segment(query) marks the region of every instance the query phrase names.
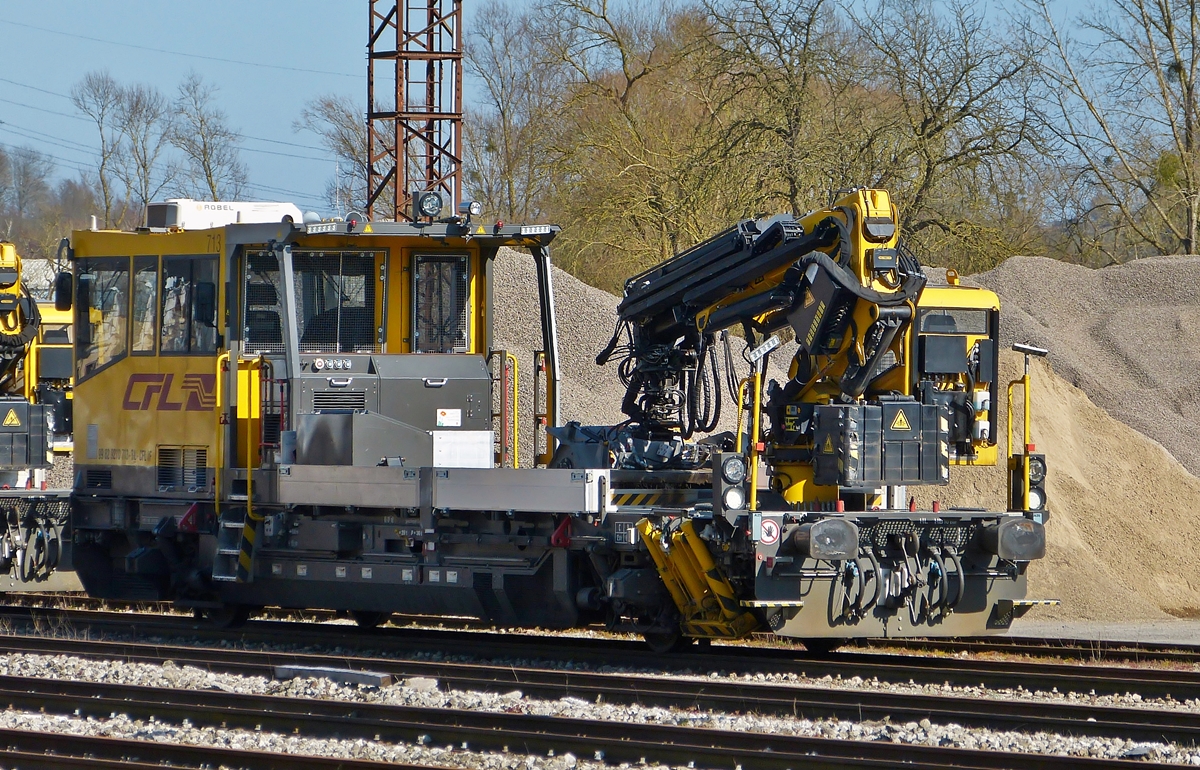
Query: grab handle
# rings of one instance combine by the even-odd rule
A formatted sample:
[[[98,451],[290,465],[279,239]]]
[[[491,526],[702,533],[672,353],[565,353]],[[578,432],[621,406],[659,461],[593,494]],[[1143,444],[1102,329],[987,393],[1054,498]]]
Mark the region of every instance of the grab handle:
[[[431,378],[424,378],[423,381],[426,388],[438,388],[442,387],[448,383],[448,378],[446,377],[437,379]]]

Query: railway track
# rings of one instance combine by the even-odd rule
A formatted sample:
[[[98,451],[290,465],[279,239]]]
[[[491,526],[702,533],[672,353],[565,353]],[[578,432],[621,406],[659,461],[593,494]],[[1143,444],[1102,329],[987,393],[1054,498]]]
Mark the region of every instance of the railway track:
[[[50,681],[0,676],[0,702],[17,709],[103,718],[117,711],[132,718],[191,724],[199,727],[234,728],[318,737],[459,746],[473,750],[544,754],[569,752],[610,762],[655,763],[750,770],[782,770],[794,768],[893,767],[902,764],[910,768],[1044,769],[1161,768],[1169,765],[1143,762],[944,748],[882,741],[853,741],[689,727],[614,722],[533,715],[320,700],[69,681]],[[348,770],[370,764],[342,763]],[[292,762],[285,767],[319,767]]]
[[[499,663],[385,659],[378,656],[223,649],[176,644],[78,640],[15,635],[0,636],[0,652],[74,655],[88,658],[157,664],[167,661],[216,672],[271,678],[279,666],[319,668],[332,666],[383,673],[397,678],[432,677],[449,689],[501,693],[517,689],[528,695],[551,700],[567,696],[593,701],[818,719],[919,721],[926,718],[936,723],[1018,731],[1039,730],[1060,734],[1193,744],[1200,733],[1200,715],[1190,711],[1102,706],[1066,701],[1004,701],[951,694],[909,694],[866,689],[844,689],[711,678],[697,679],[569,670]],[[1088,673],[1093,679],[1075,679],[1075,685],[1095,684],[1097,675],[1117,679],[1135,693],[1149,681],[1155,686],[1183,689],[1185,676],[1192,687],[1200,687],[1200,674],[1187,677],[1186,672],[1137,672],[1070,666],[1077,678]],[[1129,682],[1130,673],[1160,674],[1158,679]]]
[[[848,651],[833,655],[813,655],[802,650],[740,645],[715,645],[670,656],[655,655],[639,643],[625,640],[485,632],[439,631],[428,628],[379,628],[367,630],[352,626],[257,620],[237,630],[223,630],[181,616],[137,615],[69,610],[31,610],[42,627],[59,628],[67,634],[114,634],[134,638],[183,637],[205,643],[314,646],[352,653],[412,655],[417,651],[432,655],[477,657],[483,660],[529,660],[588,663],[599,668],[608,664],[666,672],[686,670],[748,674],[796,674],[817,678],[849,679],[858,676],[902,683],[1010,688],[1017,684],[1032,690],[1109,694],[1138,693],[1148,698],[1200,699],[1200,671],[1165,668],[1121,668],[1053,662],[888,654],[874,651]],[[28,613],[5,609],[11,621],[35,622]]]
[[[204,746],[177,744],[96,736],[83,736],[54,732],[0,729],[0,766],[22,770],[67,770],[74,767],[89,770],[161,770],[165,766],[176,768],[198,768],[235,767],[241,770],[380,770],[385,767],[391,770],[452,770],[429,765],[417,765],[274,753]]]
[[[1098,663],[1117,662],[1144,663],[1158,662],[1200,665],[1200,644],[1120,641],[1004,635],[983,637],[931,638],[854,639],[842,651],[874,652],[900,650],[918,653],[967,654],[996,654]],[[7,597],[10,607],[0,609],[0,614],[9,611],[37,610],[50,612],[63,609],[108,612],[135,609],[164,616],[184,616],[167,602],[135,603],[112,602],[83,595],[72,596],[65,601],[61,594],[26,593]],[[396,615],[391,618],[394,627],[417,630],[426,629],[482,632],[495,631],[492,626],[473,619]],[[259,617],[266,620],[320,623],[345,617],[328,610],[292,610],[268,608]],[[763,648],[795,654],[805,652],[801,643],[768,635],[755,635],[738,646],[758,649]]]
[[[1006,636],[950,639],[913,639],[867,640],[858,649],[874,649],[885,648],[924,652],[984,654],[1002,654],[1044,658],[1049,657],[1090,662],[1128,662],[1137,663],[1160,662],[1183,664],[1200,664],[1200,647],[1186,644]]]
[[[111,633],[131,638],[180,637],[212,644],[273,645],[287,644],[336,650],[341,654],[379,654],[463,656],[487,660],[527,660],[586,663],[596,667],[615,665],[655,672],[702,672],[795,674],[811,678],[876,678],[885,682],[1006,688],[1018,685],[1034,690],[1120,695],[1133,692],[1148,698],[1200,699],[1200,671],[1159,668],[1114,667],[1034,661],[936,657],[868,652],[816,656],[790,649],[721,645],[668,656],[653,655],[638,642],[607,639],[395,628],[364,630],[345,625],[305,624],[275,621],[253,621],[240,630],[220,630],[182,617],[51,610],[36,610],[36,618],[44,627],[65,629],[67,635]],[[10,622],[35,622],[27,615],[19,617],[8,610]]]

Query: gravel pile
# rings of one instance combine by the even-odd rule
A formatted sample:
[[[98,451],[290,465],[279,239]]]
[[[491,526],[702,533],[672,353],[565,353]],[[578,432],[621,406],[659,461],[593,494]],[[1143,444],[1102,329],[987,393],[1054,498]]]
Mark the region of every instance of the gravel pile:
[[[1163,445],[1193,474],[1200,474],[1200,367],[1200,256],[1173,256],[1141,259],[1096,270],[1040,257],[1013,257],[991,271],[971,277],[971,281],[996,291],[1002,299],[1002,333],[1005,346],[1014,341],[1029,341],[1049,349],[1053,369],[1116,418]]]
[[[526,697],[519,691],[497,694],[462,691],[443,691],[422,686],[364,687],[339,685],[324,679],[299,678],[284,682],[212,673],[167,662],[161,666],[91,661],[66,656],[8,655],[0,659],[0,673],[34,677],[66,678],[182,689],[264,693],[307,699],[318,698],[436,708],[449,708],[527,714],[853,740],[882,740],[910,744],[1110,758],[1135,757],[1200,765],[1200,751],[1169,744],[969,728],[954,724],[935,724],[926,719],[918,722],[815,720],[606,704],[569,697],[551,701]],[[390,744],[359,740],[322,740],[266,733],[177,726],[134,720],[117,714],[101,720],[31,714],[9,710],[0,717],[0,726],[83,733],[208,745],[240,746],[278,752],[452,764],[464,767],[545,768],[549,769],[600,766],[573,756],[548,757],[482,754],[458,748],[437,748],[420,744]],[[904,691],[905,686],[874,684],[894,692]],[[865,683],[856,679],[845,684],[862,687]],[[1196,704],[1175,704],[1184,708],[1196,708]],[[765,674],[754,677],[766,682]]]
[[[72,487],[74,482],[73,473],[73,455],[55,455],[53,465],[46,473],[46,481],[49,489],[68,489]]]
[[[615,328],[618,297],[584,283],[554,266],[553,274],[562,384],[560,420],[564,423],[573,420],[586,425],[613,425],[625,420],[620,407],[624,391],[617,374],[618,360],[614,358],[603,368],[596,365],[595,357],[608,343]],[[542,348],[536,273],[532,257],[524,252],[502,247],[495,260],[493,294],[494,349],[511,351],[517,358],[519,369],[520,453],[523,465],[530,465],[531,458],[534,351]],[[772,356],[766,377],[784,381],[794,348],[787,345]],[[726,396],[719,430],[736,430],[736,405]],[[740,338],[733,338],[733,349],[738,370],[743,376],[749,373],[749,365],[741,357],[745,345]]]

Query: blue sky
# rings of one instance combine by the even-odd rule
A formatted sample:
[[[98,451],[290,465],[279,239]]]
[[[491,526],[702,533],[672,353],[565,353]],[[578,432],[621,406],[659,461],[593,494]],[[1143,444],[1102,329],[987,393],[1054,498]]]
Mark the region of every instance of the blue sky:
[[[29,146],[55,157],[59,176],[74,176],[92,164],[97,141],[93,124],[77,115],[66,94],[89,70],[106,69],[121,83],[146,82],[170,94],[191,69],[221,89],[217,99],[235,127],[245,135],[242,158],[249,168],[253,197],[288,201],[329,213],[323,194],[335,164],[311,134],[292,130],[305,101],[326,93],[349,94],[365,104],[365,56],[368,21],[366,0],[206,0],[188,3],[147,0],[0,0],[0,145]],[[1062,0],[1056,4],[1061,19],[1077,14],[1086,0]],[[465,0],[465,26],[470,29],[473,8],[480,0]],[[1003,5],[988,4],[993,13]]]
[[[208,0],[186,3],[140,0],[0,0],[0,143],[6,146],[29,146],[55,157],[59,175],[77,176],[79,169],[90,167],[97,143],[94,125],[80,118],[66,95],[87,71],[106,68],[120,83],[146,82],[173,96],[178,83],[193,69],[219,88],[218,102],[245,137],[243,152],[256,198],[292,200],[302,207],[328,212],[322,196],[335,164],[310,133],[296,133],[292,127],[306,101],[321,94],[350,94],[365,104],[367,5],[366,0]],[[466,1],[469,24],[472,0]]]

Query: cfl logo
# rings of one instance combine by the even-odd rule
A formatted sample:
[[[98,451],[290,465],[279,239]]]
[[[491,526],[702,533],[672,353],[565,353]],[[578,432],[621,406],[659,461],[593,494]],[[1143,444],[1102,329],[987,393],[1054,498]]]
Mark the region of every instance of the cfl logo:
[[[178,401],[172,395],[175,374],[162,374],[133,374],[129,377],[122,405],[124,410],[137,411],[170,411],[209,412],[214,410],[216,405],[215,389],[216,375],[191,373],[183,375],[178,388]]]

